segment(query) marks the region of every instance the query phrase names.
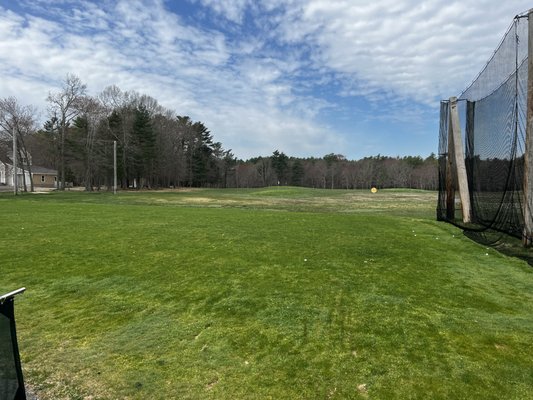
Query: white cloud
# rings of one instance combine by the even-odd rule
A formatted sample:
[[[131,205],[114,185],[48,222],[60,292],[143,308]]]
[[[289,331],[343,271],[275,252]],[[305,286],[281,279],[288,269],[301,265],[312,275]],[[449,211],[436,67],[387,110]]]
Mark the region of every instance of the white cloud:
[[[408,97],[420,102],[433,103],[434,99],[458,94],[475,76],[489,58],[513,17],[529,7],[528,1],[520,0],[503,2],[485,1],[454,1],[444,2],[440,0],[418,1],[376,0],[372,2],[348,1],[309,0],[294,2],[289,6],[281,27],[280,39],[288,43],[305,41],[313,43],[316,63],[342,74],[356,87],[393,90],[397,95]]]
[[[242,23],[244,16],[245,11],[247,7],[253,4],[253,0],[193,0],[202,4],[207,7],[209,7],[217,14],[222,16],[231,21],[235,23]]]
[[[105,87],[114,84],[125,90],[136,90],[158,99],[163,106],[206,123],[218,141],[244,158],[280,150],[292,155],[319,155],[344,152],[350,139],[334,128],[331,119],[322,119],[328,112],[353,113],[358,120],[412,121],[417,125],[430,120],[439,98],[456,95],[472,80],[491,54],[515,14],[529,8],[526,0],[495,2],[491,0],[444,2],[440,0],[416,1],[302,0],[189,0],[214,17],[191,25],[194,15],[180,16],[169,11],[170,2],[159,0],[125,0],[98,3],[82,0],[21,0],[25,14],[18,14],[0,6],[0,75],[0,93],[1,97],[16,96],[24,103],[37,105],[45,114],[47,92],[56,90],[67,73],[77,74],[95,95]],[[338,104],[330,96],[364,99],[369,103],[367,111]],[[364,139],[363,132],[348,131],[363,149],[380,141],[378,137]]]
[[[5,9],[0,14],[0,72],[10,78],[0,83],[0,90],[4,96],[15,95],[24,103],[35,104],[46,113],[45,99],[49,91],[57,90],[66,73],[74,73],[87,83],[92,94],[96,94],[108,85],[115,84],[124,90],[134,90],[151,95],[160,101],[163,106],[176,110],[176,114],[187,115],[206,122],[217,140],[234,149],[239,157],[246,158],[278,148],[304,155],[303,149],[319,150],[325,143],[335,143],[340,141],[322,132],[328,129],[307,118],[324,106],[322,102],[293,95],[290,80],[282,78],[285,73],[298,67],[296,60],[280,60],[264,54],[257,54],[253,49],[262,47],[261,41],[234,42],[229,45],[224,35],[212,30],[203,30],[185,25],[178,16],[165,10],[162,1],[119,1],[115,7],[99,10],[97,19],[87,15],[94,10],[94,4],[77,1],[69,9],[54,8],[54,20],[38,3],[34,4],[35,15],[18,15]],[[252,47],[247,52],[242,49],[251,43]],[[236,16],[234,9],[228,16]]]
[[[228,133],[227,141],[233,143],[232,149],[238,155],[249,157],[262,155],[267,157],[276,149],[292,156],[306,157],[312,155],[323,155],[346,148],[346,143],[344,139],[330,131],[327,127],[311,123],[306,119],[295,116],[287,116],[282,110],[274,109],[265,110],[254,107],[228,105],[227,107],[223,107],[210,114],[206,121],[210,125],[218,126]]]

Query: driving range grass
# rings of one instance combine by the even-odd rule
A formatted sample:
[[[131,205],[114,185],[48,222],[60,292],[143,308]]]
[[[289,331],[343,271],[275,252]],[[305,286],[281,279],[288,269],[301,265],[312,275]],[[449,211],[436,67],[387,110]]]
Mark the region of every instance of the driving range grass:
[[[41,399],[468,399],[530,399],[533,392],[533,269],[523,261],[507,257],[467,239],[455,226],[435,221],[436,193],[419,191],[335,191],[294,188],[270,188],[242,190],[203,190],[107,194],[66,193],[14,196],[0,193],[1,226],[0,233],[0,293],[26,286],[27,292],[16,299],[17,329],[25,379]]]

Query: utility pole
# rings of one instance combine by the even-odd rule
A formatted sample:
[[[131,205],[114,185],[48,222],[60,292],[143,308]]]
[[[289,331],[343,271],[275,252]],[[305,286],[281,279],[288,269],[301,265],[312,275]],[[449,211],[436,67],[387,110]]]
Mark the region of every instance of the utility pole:
[[[18,193],[18,184],[17,163],[17,144],[16,129],[14,126],[12,131],[13,143],[13,177],[14,195],[16,196]]]
[[[113,142],[113,159],[114,175],[113,192],[116,196],[117,188],[117,142],[115,139]]]

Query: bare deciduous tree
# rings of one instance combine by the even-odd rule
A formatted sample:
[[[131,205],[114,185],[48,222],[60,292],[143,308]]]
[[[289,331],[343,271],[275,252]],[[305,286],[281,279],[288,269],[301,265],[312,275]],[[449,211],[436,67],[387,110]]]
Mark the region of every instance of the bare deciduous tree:
[[[85,127],[84,149],[85,149],[84,159],[85,173],[85,187],[87,191],[92,191],[93,170],[97,165],[94,148],[98,138],[98,130],[106,116],[106,109],[98,99],[87,96],[80,99],[79,108],[80,116],[83,120]]]
[[[30,190],[34,191],[31,169],[31,157],[26,146],[27,138],[36,131],[36,122],[35,120],[37,113],[36,109],[32,106],[22,106],[15,97],[0,99],[0,137],[13,141],[13,134],[15,134],[17,143],[17,159],[22,170],[27,171],[30,177]],[[26,182],[26,174],[22,173],[24,191],[27,191],[28,182]]]
[[[106,109],[108,116],[108,124],[110,136],[117,141],[120,153],[121,153],[119,175],[122,181],[121,185],[123,189],[129,187],[129,161],[131,157],[131,134],[133,129],[134,115],[134,95],[129,92],[125,92],[116,86],[112,85],[105,88],[99,96],[99,99]]]
[[[83,97],[85,96],[87,87],[76,75],[71,74],[67,74],[64,82],[61,91],[53,93],[49,93],[47,100],[50,105],[50,114],[52,118],[56,118],[59,130],[60,138],[60,188],[64,191],[65,185],[65,138],[67,134],[67,130],[72,120],[79,115]]]

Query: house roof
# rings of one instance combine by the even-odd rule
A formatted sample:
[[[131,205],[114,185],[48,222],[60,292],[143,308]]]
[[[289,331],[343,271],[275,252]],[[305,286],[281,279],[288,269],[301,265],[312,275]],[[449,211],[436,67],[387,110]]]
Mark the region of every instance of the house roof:
[[[57,175],[57,171],[52,169],[49,169],[44,167],[36,166],[32,166],[31,169],[32,174],[40,174]]]
[[[47,168],[34,165],[33,166],[32,164],[31,169],[32,174],[51,175],[58,175],[58,174],[57,170]],[[12,164],[10,161],[6,162],[0,158],[0,164],[4,164],[4,165],[9,167],[12,168]],[[17,167],[20,171],[24,166],[22,166],[18,165]]]

